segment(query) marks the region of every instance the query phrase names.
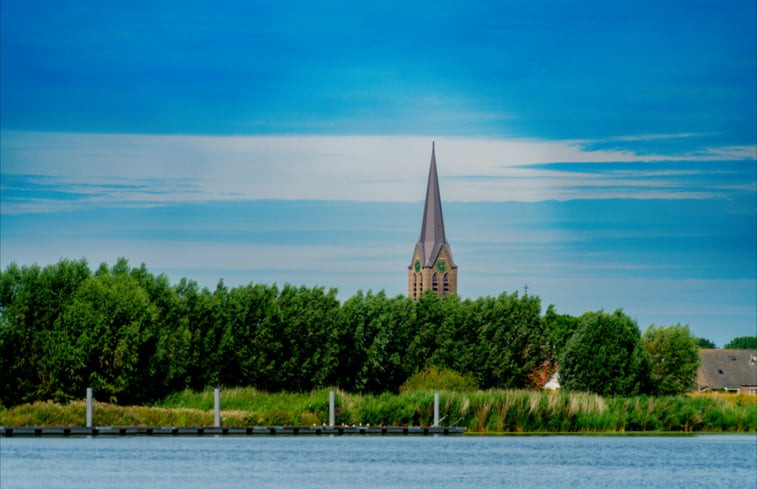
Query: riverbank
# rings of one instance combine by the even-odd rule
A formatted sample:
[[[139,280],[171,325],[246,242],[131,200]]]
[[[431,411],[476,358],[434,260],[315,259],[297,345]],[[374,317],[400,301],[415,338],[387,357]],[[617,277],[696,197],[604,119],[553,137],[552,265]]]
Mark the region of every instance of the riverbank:
[[[733,395],[695,395],[660,397],[641,396],[604,398],[593,394],[573,393],[550,393],[531,391],[492,390],[473,392],[441,392],[441,425],[464,427],[470,433],[547,433],[704,432],[757,432],[757,396]],[[328,389],[304,393],[267,393],[248,388],[234,388],[221,391],[222,426],[321,426],[328,421]],[[180,391],[151,406],[119,406],[102,402],[94,402],[94,426],[113,426],[192,427],[213,425],[213,391],[207,390],[203,392]],[[433,392],[427,391],[400,394],[360,395],[336,391],[336,425],[407,426],[430,426],[433,421]],[[30,427],[53,426],[81,426],[85,424],[86,409],[83,400],[67,403],[39,402],[0,409],[0,426]]]

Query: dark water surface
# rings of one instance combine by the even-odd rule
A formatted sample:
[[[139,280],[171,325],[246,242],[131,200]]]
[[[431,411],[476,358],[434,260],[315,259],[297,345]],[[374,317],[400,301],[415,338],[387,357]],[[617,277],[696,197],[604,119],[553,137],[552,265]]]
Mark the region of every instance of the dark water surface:
[[[563,488],[757,488],[757,437],[753,435],[709,435],[692,437],[626,437],[604,436],[494,437],[194,437],[63,438],[0,438],[0,489],[28,488],[227,488],[322,488],[337,489],[359,487],[382,488]]]

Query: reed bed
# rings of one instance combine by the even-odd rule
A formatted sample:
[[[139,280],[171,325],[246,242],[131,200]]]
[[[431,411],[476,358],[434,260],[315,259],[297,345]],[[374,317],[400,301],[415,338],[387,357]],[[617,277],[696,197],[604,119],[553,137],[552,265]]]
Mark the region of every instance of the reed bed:
[[[472,433],[594,433],[651,432],[757,432],[757,396],[733,395],[697,395],[654,397],[648,396],[604,398],[595,394],[514,390],[489,390],[472,392],[441,392],[441,424],[466,427]],[[222,390],[222,418],[224,426],[324,425],[328,420],[328,389],[304,393],[266,393],[248,387]],[[170,426],[181,427],[208,426],[213,423],[213,390],[200,392],[187,391],[175,393],[153,406],[120,406],[97,402],[94,409],[94,423],[99,426]],[[381,426],[400,425],[429,426],[433,421],[433,391],[413,391],[400,394],[360,395],[336,390],[336,424]],[[38,402],[0,410],[0,426],[80,426],[84,424],[85,406],[82,400],[65,404]]]

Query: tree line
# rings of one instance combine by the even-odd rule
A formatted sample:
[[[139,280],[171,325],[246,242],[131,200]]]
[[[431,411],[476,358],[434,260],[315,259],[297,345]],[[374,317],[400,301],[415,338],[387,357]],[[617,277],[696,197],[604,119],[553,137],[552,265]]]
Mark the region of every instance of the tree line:
[[[269,391],[304,391],[332,385],[348,391],[374,393],[397,390],[406,379],[431,364],[471,375],[481,387],[521,388],[529,385],[529,373],[552,357],[550,329],[542,317],[540,299],[532,295],[503,294],[471,301],[452,296],[440,299],[431,293],[414,302],[402,296],[391,298],[382,293],[358,293],[341,304],[334,289],[252,284],[230,288],[220,281],[214,291],[199,287],[196,282],[184,278],[172,286],[165,275],[152,275],[144,265],[133,269],[124,258],[91,272],[85,260],[64,260],[46,267],[10,265],[0,276],[0,369],[2,376],[0,398],[5,406],[47,398],[60,401],[81,397],[86,387],[93,387],[101,399],[123,404],[151,402],[183,388],[202,389],[208,386],[250,386]]]
[[[85,260],[62,260],[46,267],[10,265],[0,273],[0,401],[7,406],[37,400],[64,400],[80,398],[87,387],[94,387],[100,399],[123,404],[154,402],[175,391],[216,386],[249,386],[268,391],[304,391],[330,386],[361,393],[396,392],[411,376],[433,367],[461,373],[481,388],[525,388],[542,383],[559,362],[563,381],[568,388],[605,393],[672,393],[690,389],[696,369],[696,341],[685,327],[649,328],[643,339],[636,323],[620,311],[588,313],[578,318],[558,313],[550,305],[543,314],[539,296],[515,293],[464,300],[455,295],[439,298],[431,292],[414,301],[402,296],[388,297],[382,292],[359,292],[341,304],[332,288],[252,284],[229,288],[221,280],[213,291],[185,278],[172,286],[165,275],[154,275],[144,266],[131,268],[125,258],[92,271]],[[687,366],[685,373],[665,372],[653,358],[671,358],[668,350],[656,353],[653,349],[675,349],[687,359],[670,363]],[[611,378],[628,376],[635,380],[616,381]],[[580,383],[587,371],[592,382]],[[677,374],[682,380],[667,382]]]

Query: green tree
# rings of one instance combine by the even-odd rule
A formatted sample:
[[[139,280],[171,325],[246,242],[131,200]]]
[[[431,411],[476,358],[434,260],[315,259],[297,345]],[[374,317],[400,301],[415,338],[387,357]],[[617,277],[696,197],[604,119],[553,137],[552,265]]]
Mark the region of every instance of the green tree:
[[[360,291],[344,303],[340,311],[338,345],[338,367],[335,371],[332,383],[346,389],[361,392],[375,392],[395,391],[406,377],[404,366],[405,351],[412,337],[411,326],[414,321],[413,301],[401,296],[391,299],[386,297],[383,291],[375,294],[370,291],[366,294]]]
[[[471,314],[471,301],[462,302],[458,295],[451,295],[440,298],[432,291],[428,291],[417,301],[412,302],[415,312],[415,321],[414,334],[406,358],[406,375],[410,376],[433,367],[444,370],[452,370],[473,374],[475,369],[480,325],[480,315]]]
[[[325,386],[329,380],[333,378],[337,359],[337,343],[338,333],[336,325],[338,319],[339,303],[336,298],[336,290],[332,289],[327,293],[320,287],[309,288],[285,285],[279,293],[275,303],[270,304],[264,319],[257,328],[255,342],[257,347],[253,364],[257,374],[256,387],[268,390],[306,391],[311,389]]]
[[[406,369],[408,376],[416,373],[426,368],[430,360],[443,343],[447,341],[449,335],[445,330],[442,300],[434,291],[426,290],[413,305],[415,313],[415,323],[413,327],[414,335],[409,345],[405,359]]]
[[[555,356],[559,357],[560,354],[580,324],[580,318],[566,314],[558,314],[555,310],[554,306],[550,304],[547,309],[544,316],[544,321],[549,327],[552,333]]]
[[[656,327],[651,324],[642,337],[644,347],[650,359],[650,377],[652,389],[656,394],[665,395],[672,395],[687,392],[693,388],[699,363],[699,357],[696,339],[692,336],[688,327],[678,324],[666,327]]]
[[[449,336],[443,343],[441,348],[432,356],[430,364],[440,368],[462,373],[467,376],[475,377],[479,363],[477,359],[479,334],[481,327],[481,310],[476,307],[476,303],[468,299],[462,302],[458,295],[445,296],[442,302],[444,318],[444,330]]]
[[[151,303],[157,310],[157,319],[146,326],[146,340],[142,345],[142,356],[145,360],[141,366],[142,372],[141,388],[146,398],[152,400],[162,397],[168,393],[186,388],[186,377],[189,359],[189,352],[191,337],[188,321],[182,314],[177,288],[172,287],[167,276],[162,274],[157,276],[152,275],[143,263],[139,268],[131,269],[130,274],[147,293]]]
[[[481,322],[477,344],[477,376],[479,385],[483,388],[523,388],[529,384],[529,376],[532,372],[551,358],[552,342],[549,326],[543,321],[540,314],[541,306],[539,296],[525,295],[519,298],[517,293],[509,294],[504,293],[496,298],[480,298]]]
[[[222,352],[220,380],[223,385],[257,385],[258,375],[256,360],[258,346],[256,339],[259,327],[264,323],[276,300],[277,294],[277,288],[259,284],[251,284],[230,290],[227,306],[228,310],[228,322],[220,346]]]
[[[716,348],[716,346],[714,342],[708,339],[704,338],[694,337],[695,341],[699,349],[712,349]]]
[[[757,336],[744,336],[742,337],[737,337],[728,342],[724,347],[724,349],[757,349]]]
[[[20,267],[12,262],[4,272],[0,271],[0,373],[0,402],[6,406],[41,399],[46,399],[50,390],[50,375],[46,368],[46,359],[44,355],[44,347],[58,319],[80,285],[91,275],[86,260],[73,261],[64,259],[55,264],[41,268],[36,265]]]
[[[338,332],[337,342],[340,346],[337,352],[337,362],[339,366],[332,381],[336,385],[346,390],[360,392],[366,391],[369,379],[367,371],[373,367],[373,361],[368,361],[368,353],[379,331],[384,330],[385,306],[373,296],[370,290],[366,296],[361,289],[341,305],[337,328]],[[375,357],[378,352],[374,348],[373,353]]]
[[[182,279],[173,287],[177,294],[178,306],[177,315],[180,319],[182,325],[186,326],[189,343],[186,355],[186,363],[184,385],[194,390],[202,390],[207,383],[207,373],[201,364],[204,357],[204,334],[211,320],[213,299],[210,291],[206,288],[200,289],[197,283],[192,280]]]
[[[157,310],[151,302],[148,294],[134,277],[128,274],[128,267],[125,260],[120,260],[110,271],[106,266],[101,266],[97,273],[82,283],[56,323],[55,328],[44,346],[44,353],[50,378],[50,395],[57,400],[80,398],[86,387],[91,387],[97,392],[100,399],[127,403],[145,401],[148,395],[143,388],[145,377],[150,375],[148,367],[156,345],[155,331],[150,327],[157,321]]]
[[[386,322],[387,330],[385,334],[386,338],[385,361],[383,368],[383,379],[373,379],[367,386],[370,392],[376,393],[389,391],[396,392],[410,374],[405,360],[407,349],[413,337],[415,321],[415,302],[404,296],[398,296],[387,301],[385,305],[388,309]]]
[[[559,360],[560,385],[567,390],[592,392],[602,395],[635,395],[649,392],[649,359],[642,344],[640,332],[637,324],[620,310],[610,314],[603,311],[585,313],[580,319],[580,325],[566,346]]]
[[[219,386],[221,382],[221,371],[225,363],[230,360],[225,357],[227,352],[222,350],[223,341],[229,323],[227,312],[229,292],[223,281],[219,280],[215,290],[211,293],[206,287],[199,291],[192,285],[182,292],[186,295],[182,298],[186,303],[191,331],[190,353],[191,357],[188,373],[190,386],[195,389],[202,389],[208,386]]]

